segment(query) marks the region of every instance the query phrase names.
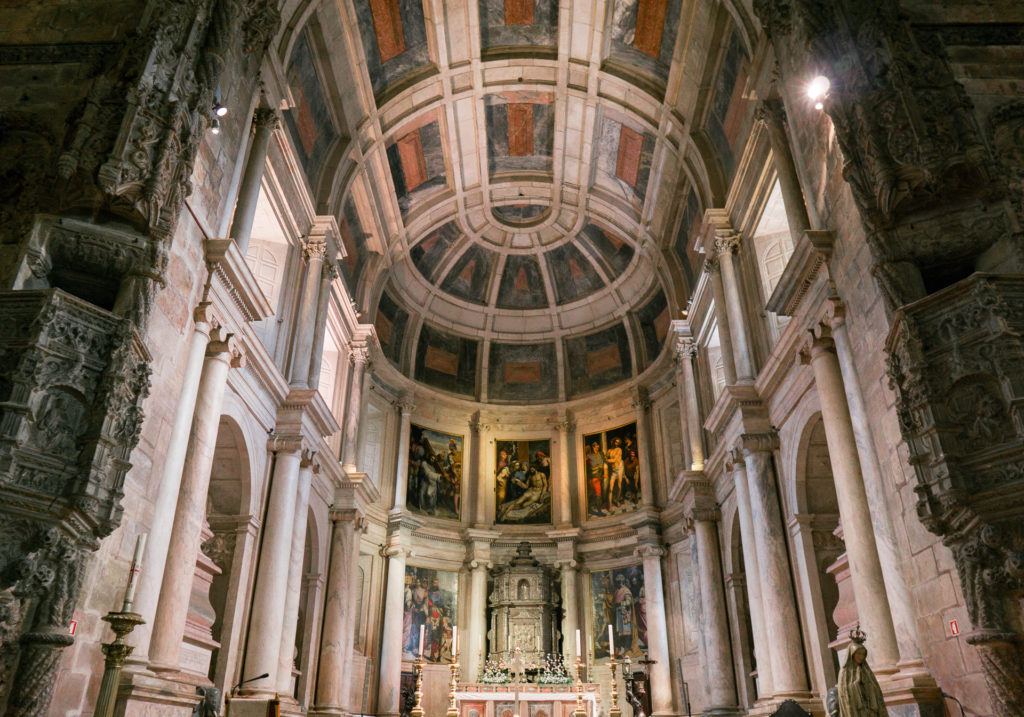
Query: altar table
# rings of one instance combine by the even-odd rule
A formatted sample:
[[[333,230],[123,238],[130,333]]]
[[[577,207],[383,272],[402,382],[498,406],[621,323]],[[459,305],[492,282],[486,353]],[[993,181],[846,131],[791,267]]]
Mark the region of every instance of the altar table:
[[[460,684],[456,697],[460,717],[571,717],[576,708],[577,694],[573,685],[549,685],[529,683],[513,683],[509,684]],[[598,714],[599,688],[597,684],[584,684],[583,689],[583,703],[588,717],[594,717]]]

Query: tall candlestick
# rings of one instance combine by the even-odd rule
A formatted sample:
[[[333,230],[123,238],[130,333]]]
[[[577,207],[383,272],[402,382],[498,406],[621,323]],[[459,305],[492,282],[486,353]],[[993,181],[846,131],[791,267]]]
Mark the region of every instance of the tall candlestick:
[[[609,654],[614,657],[615,653],[614,638],[613,626],[609,623],[608,629]]]
[[[422,657],[424,650],[424,643],[425,625],[421,624],[420,628],[419,637],[419,656]]]
[[[582,659],[581,636],[581,631],[577,628],[575,632],[575,640],[576,654],[578,658]]]
[[[135,549],[130,569],[128,582],[124,596],[121,613],[126,613],[131,611],[133,606],[134,598],[142,568],[143,555],[148,535],[147,533],[141,533],[137,538]]]

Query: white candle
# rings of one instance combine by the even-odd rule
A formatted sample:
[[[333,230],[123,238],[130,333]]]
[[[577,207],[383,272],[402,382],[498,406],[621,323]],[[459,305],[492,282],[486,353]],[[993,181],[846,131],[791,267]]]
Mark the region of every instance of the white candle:
[[[614,638],[613,627],[610,623],[608,626],[608,635],[609,651],[610,655],[614,657],[615,653]]]
[[[129,612],[133,606],[134,598],[142,568],[143,555],[148,535],[147,533],[141,533],[137,538],[135,549],[129,573],[128,582],[124,596],[122,612]]]
[[[457,655],[458,635],[458,630],[457,626],[453,626],[452,654],[453,658]]]
[[[419,656],[422,658],[424,649],[424,643],[425,625],[421,624],[420,628],[419,639]]]
[[[581,642],[581,631],[577,628],[575,632],[575,644],[577,657],[581,660],[583,659],[582,653]]]

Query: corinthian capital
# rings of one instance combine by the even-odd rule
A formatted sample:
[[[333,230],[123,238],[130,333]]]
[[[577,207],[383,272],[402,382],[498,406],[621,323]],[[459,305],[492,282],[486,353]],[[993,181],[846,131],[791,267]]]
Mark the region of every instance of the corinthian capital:
[[[659,559],[665,555],[665,550],[662,546],[653,544],[644,544],[639,546],[635,549],[634,554],[642,559],[651,558],[657,558]]]
[[[715,241],[715,246],[717,254],[734,254],[738,251],[741,240],[741,236],[738,232],[730,231],[716,236]]]
[[[265,107],[259,107],[254,111],[252,125],[255,130],[259,130],[264,129],[273,131],[280,126],[280,116],[276,109]]]
[[[309,261],[317,260],[322,261],[326,253],[327,246],[326,242],[322,236],[309,237],[304,243],[303,248],[303,253]]]

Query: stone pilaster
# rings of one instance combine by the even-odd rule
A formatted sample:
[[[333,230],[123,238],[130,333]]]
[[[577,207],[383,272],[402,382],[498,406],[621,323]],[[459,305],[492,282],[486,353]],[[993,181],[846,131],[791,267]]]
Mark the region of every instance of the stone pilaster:
[[[352,362],[352,375],[343,430],[342,460],[344,469],[347,473],[356,472],[358,431],[362,416],[364,375],[367,368],[369,357],[369,348],[364,342],[355,342],[350,348],[349,355]]]
[[[274,132],[280,125],[279,113],[273,108],[259,107],[255,110],[252,120],[251,140],[231,229],[231,236],[237,244],[240,252],[245,255],[250,240],[264,172],[271,140]]]
[[[672,321],[676,339],[675,345],[677,374],[676,379],[679,403],[684,432],[687,438],[687,457],[690,471],[703,471],[705,458],[703,434],[703,422],[701,417],[695,373],[693,364],[699,349],[698,344],[692,338],[688,324],[681,321]]]
[[[393,512],[400,513],[405,510],[408,490],[408,469],[410,446],[411,416],[415,410],[414,395],[403,395],[397,403],[400,414],[394,497],[393,502]]]

